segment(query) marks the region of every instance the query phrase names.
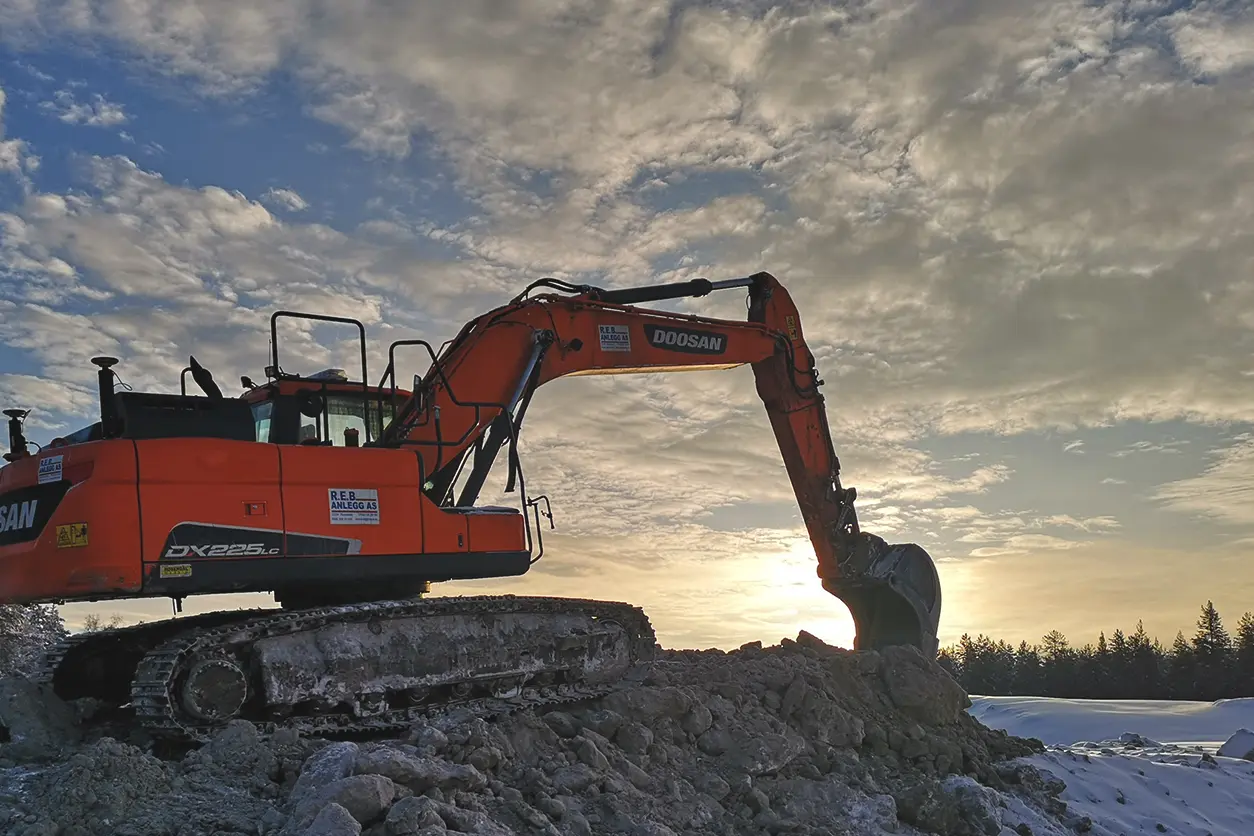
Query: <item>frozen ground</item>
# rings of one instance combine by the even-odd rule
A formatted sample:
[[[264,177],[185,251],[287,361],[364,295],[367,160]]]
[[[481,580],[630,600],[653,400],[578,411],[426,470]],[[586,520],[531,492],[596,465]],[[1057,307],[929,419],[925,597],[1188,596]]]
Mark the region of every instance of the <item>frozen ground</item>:
[[[767,648],[754,643],[734,652],[664,650],[654,664],[605,697],[542,708],[529,707],[491,721],[456,711],[399,730],[399,736],[362,742],[314,740],[289,729],[266,734],[245,722],[232,723],[202,747],[152,747],[143,733],[88,701],[63,702],[30,681],[0,679],[0,834],[7,836],[556,836],[1122,836],[1254,836],[1254,761],[1240,759],[1254,747],[1249,700],[1212,706],[1166,703],[1109,703],[969,697],[936,663],[905,647],[862,653],[833,648],[805,633]],[[1050,741],[1050,746],[1010,735],[1030,735]]]
[[[1111,701],[972,696],[969,712],[987,726],[1018,736],[1038,738],[1049,746],[1046,752],[1025,759],[1068,784],[1060,797],[1071,812],[1091,819],[1093,836],[1128,836],[1144,833],[1181,834],[1185,836],[1251,836],[1254,832],[1254,762],[1240,758],[1254,747],[1254,699],[1228,700],[1213,703],[1133,700]]]

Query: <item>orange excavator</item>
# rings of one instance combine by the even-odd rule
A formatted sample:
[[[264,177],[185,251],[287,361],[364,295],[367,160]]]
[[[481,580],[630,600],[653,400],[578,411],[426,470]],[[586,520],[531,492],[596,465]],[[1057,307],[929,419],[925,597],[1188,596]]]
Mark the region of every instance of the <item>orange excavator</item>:
[[[528,495],[516,445],[531,396],[544,383],[563,376],[751,367],[812,543],[822,586],[848,606],[857,627],[857,649],[907,643],[934,654],[941,597],[935,566],[926,551],[914,544],[892,545],[860,528],[854,508],[855,489],[842,486],[817,373],[793,300],[774,276],[764,272],[745,278],[608,289],[541,278],[508,303],[472,320],[438,352],[423,339],[391,343],[387,367],[376,386],[369,384],[365,327],[358,320],[280,310],[271,316],[271,356],[265,385],[243,377],[240,397],[225,397],[208,371],[192,357],[179,394],[117,390],[116,358],[97,357],[101,419],[34,452],[23,431],[26,410],[9,410],[10,451],[0,472],[0,604],[170,597],[178,613],[187,595],[272,592],[279,607],[213,612],[70,636],[49,654],[42,676],[65,700],[89,696],[132,712],[154,736],[202,740],[231,719],[329,734],[403,728],[417,718],[456,708],[491,713],[603,695],[656,652],[655,632],[643,610],[625,603],[552,597],[428,595],[432,582],[520,576],[543,555],[542,517],[554,526],[547,497]],[[362,348],[359,381],[336,368],[306,377],[285,372],[280,364],[278,322],[287,317],[356,327]],[[748,289],[747,322],[674,314],[638,305],[736,288]],[[518,507],[481,506],[476,500],[503,446],[507,448],[508,492],[519,495]],[[407,389],[397,386],[396,355],[401,348],[425,350],[431,367]],[[204,394],[186,393],[188,373]]]

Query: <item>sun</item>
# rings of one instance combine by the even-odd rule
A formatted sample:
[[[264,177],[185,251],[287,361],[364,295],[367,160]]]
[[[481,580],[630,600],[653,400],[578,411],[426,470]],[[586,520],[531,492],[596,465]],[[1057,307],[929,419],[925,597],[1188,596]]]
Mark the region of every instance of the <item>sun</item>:
[[[764,643],[773,643],[784,637],[794,638],[802,629],[829,644],[852,649],[856,632],[852,617],[844,603],[824,589],[816,572],[817,560],[811,541],[803,534],[791,538],[785,549],[777,552],[751,554],[736,563],[731,575],[743,589],[746,600],[742,612],[751,613]]]

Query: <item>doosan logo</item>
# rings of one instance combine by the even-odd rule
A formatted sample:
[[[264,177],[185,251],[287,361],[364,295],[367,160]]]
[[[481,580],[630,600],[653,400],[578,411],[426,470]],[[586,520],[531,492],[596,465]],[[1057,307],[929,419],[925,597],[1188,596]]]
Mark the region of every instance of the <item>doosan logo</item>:
[[[686,329],[664,327],[653,325],[644,325],[646,336],[650,345],[654,347],[689,353],[715,355],[724,353],[726,346],[726,336],[714,332]]]
[[[0,505],[0,532],[33,528],[35,522],[38,499],[12,504],[6,506]]]

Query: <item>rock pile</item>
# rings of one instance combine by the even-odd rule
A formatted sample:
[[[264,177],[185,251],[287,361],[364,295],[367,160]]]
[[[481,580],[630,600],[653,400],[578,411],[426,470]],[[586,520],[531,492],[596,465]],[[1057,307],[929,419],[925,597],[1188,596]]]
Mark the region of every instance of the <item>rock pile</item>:
[[[1040,744],[988,729],[968,715],[966,693],[934,663],[909,647],[858,653],[832,648],[805,634],[774,647],[748,645],[736,651],[667,651],[639,681],[606,697],[553,710],[528,710],[494,720],[452,714],[415,727],[401,739],[351,742],[306,739],[291,731],[262,736],[250,723],[234,722],[208,744],[177,756],[159,757],[138,738],[94,726],[81,706],[66,706],[29,683],[11,680],[0,686],[0,721],[9,732],[0,749],[0,831],[15,836],[226,836],[412,836],[542,834],[549,836],[713,834],[943,834],[949,836],[1065,833],[1067,815],[1056,796],[1062,789],[1012,759],[1042,750]]]

